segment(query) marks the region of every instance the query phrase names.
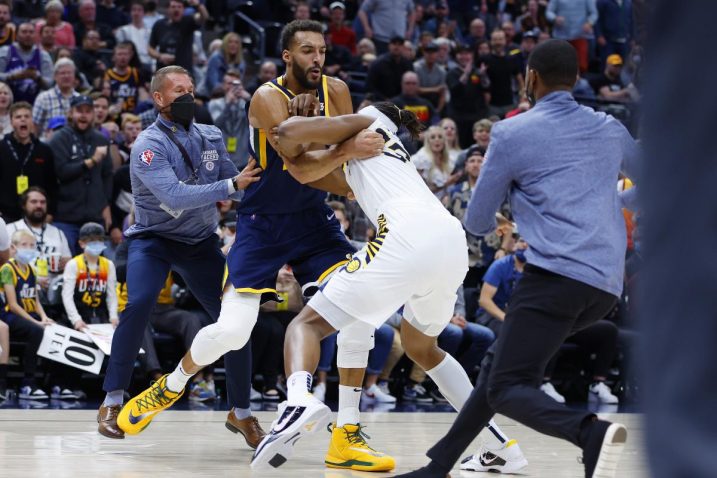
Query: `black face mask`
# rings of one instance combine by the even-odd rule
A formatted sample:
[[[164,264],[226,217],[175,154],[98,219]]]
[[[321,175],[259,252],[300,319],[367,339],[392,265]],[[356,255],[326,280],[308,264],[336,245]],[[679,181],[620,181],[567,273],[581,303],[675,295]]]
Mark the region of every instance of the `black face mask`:
[[[191,122],[194,118],[194,112],[195,108],[194,97],[190,92],[175,99],[169,106],[170,113],[173,121],[181,125],[186,129],[188,129]]]

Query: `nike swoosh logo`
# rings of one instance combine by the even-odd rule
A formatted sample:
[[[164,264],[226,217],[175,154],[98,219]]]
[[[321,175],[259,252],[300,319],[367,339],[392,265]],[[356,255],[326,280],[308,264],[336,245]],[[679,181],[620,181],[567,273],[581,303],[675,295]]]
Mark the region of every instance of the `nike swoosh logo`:
[[[353,391],[356,392],[360,392],[363,390],[360,388],[354,388]]]
[[[133,425],[135,425],[145,418],[154,414],[156,412],[147,412],[138,416],[134,416],[130,410],[128,418],[129,422]]]
[[[355,451],[376,457],[383,457],[384,455],[383,453],[370,451],[364,448],[351,447],[349,450]]]
[[[327,217],[327,220],[331,220],[335,217],[335,213],[334,213],[330,215],[325,216]]]

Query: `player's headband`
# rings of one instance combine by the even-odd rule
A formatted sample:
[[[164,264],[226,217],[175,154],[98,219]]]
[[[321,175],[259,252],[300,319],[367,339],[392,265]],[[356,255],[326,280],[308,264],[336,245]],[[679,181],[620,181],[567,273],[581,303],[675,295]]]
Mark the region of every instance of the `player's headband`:
[[[358,115],[359,114],[371,117],[375,119],[379,119],[383,122],[385,126],[389,128],[392,133],[397,133],[398,128],[394,122],[374,106],[367,106],[358,111]]]

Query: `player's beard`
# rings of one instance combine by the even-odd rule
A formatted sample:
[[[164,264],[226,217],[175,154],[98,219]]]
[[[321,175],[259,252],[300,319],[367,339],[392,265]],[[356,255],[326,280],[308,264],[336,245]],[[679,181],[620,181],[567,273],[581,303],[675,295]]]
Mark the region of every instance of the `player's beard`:
[[[293,76],[297,79],[302,88],[309,90],[318,88],[320,83],[320,79],[315,83],[310,80],[308,75],[311,70],[315,68],[313,65],[304,70],[295,62],[292,65],[292,72]]]

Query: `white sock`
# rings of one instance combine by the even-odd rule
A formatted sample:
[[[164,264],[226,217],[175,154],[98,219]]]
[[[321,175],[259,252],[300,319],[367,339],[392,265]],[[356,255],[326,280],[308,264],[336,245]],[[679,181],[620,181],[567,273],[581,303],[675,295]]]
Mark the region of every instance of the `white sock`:
[[[307,394],[310,394],[312,382],[312,376],[309,372],[303,371],[299,371],[291,374],[287,380],[288,398],[289,403],[304,402]]]
[[[336,426],[341,427],[347,424],[351,424],[358,425],[360,418],[359,405],[362,389],[361,387],[356,387],[339,385],[339,408]]]
[[[450,355],[446,354],[445,359],[432,369],[425,372],[435,382],[441,392],[451,405],[459,412],[472,393],[473,387],[463,367]],[[495,423],[492,419],[481,434],[489,448],[496,449],[502,448],[509,439],[505,435]]]
[[[173,392],[178,393],[184,389],[187,383],[193,375],[188,373],[182,368],[181,361],[175,370],[167,377],[166,384],[168,389]]]
[[[436,366],[430,370],[426,371],[427,375],[432,379],[449,403],[459,412],[468,399],[473,389],[471,382],[464,369],[451,355],[446,353],[444,359]]]

